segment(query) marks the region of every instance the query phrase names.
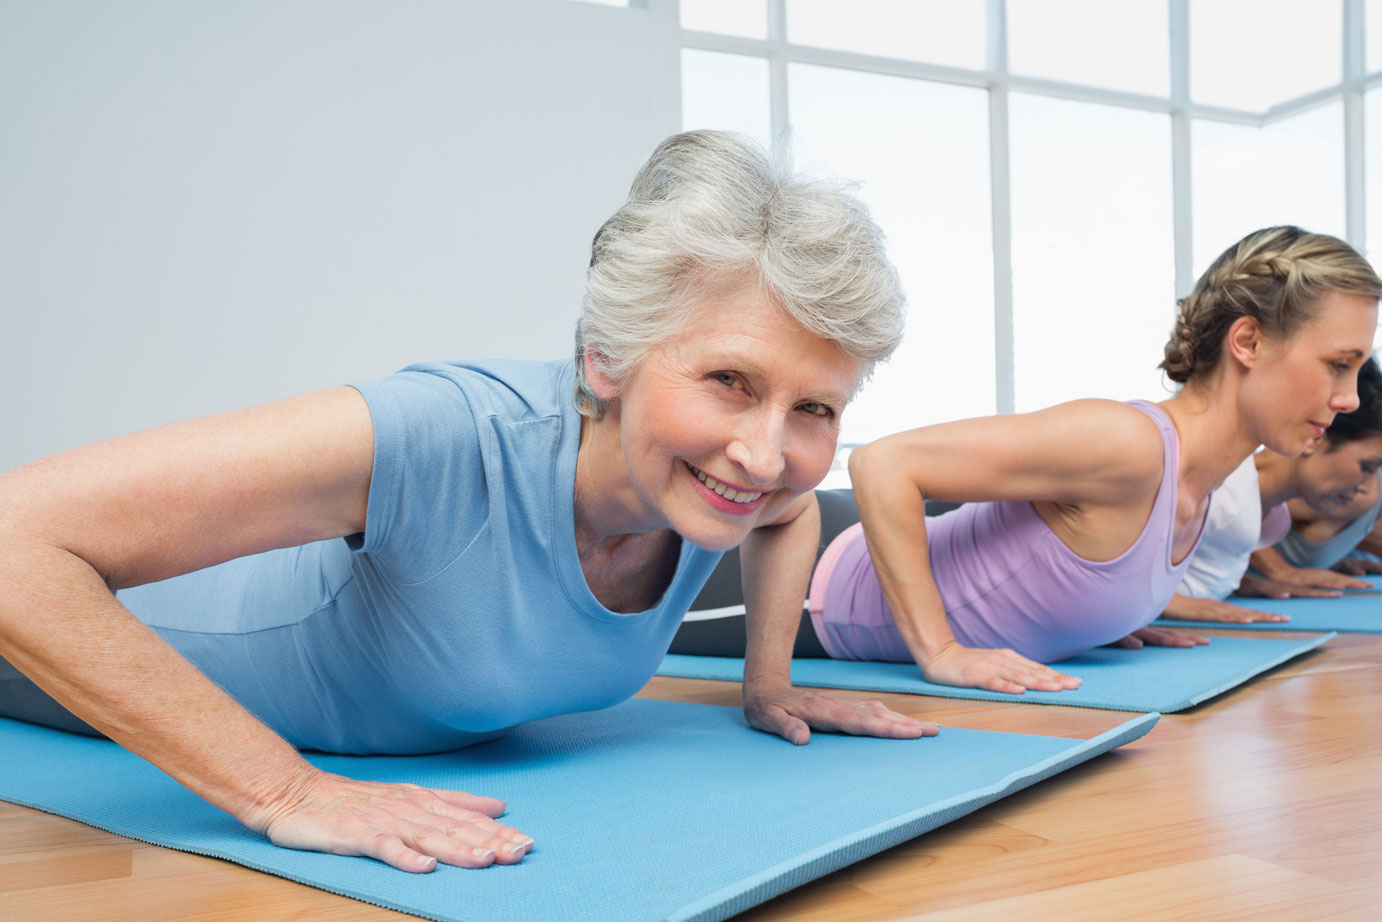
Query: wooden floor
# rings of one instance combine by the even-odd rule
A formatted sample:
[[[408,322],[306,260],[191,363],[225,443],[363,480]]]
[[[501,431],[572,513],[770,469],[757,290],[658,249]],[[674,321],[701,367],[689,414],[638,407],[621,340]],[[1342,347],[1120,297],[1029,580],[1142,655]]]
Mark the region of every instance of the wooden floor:
[[[998,802],[974,814],[740,915],[742,922],[921,920],[1232,920],[1382,919],[1382,635],[1343,635],[1318,651],[1188,712],[1166,716],[1146,738]],[[65,820],[0,803],[0,920],[43,922],[197,920],[403,920],[411,918],[226,863],[136,843]],[[891,707],[952,726],[1088,738],[1121,722],[1128,715],[1093,710],[890,695]],[[736,705],[737,684],[655,678],[643,696]]]

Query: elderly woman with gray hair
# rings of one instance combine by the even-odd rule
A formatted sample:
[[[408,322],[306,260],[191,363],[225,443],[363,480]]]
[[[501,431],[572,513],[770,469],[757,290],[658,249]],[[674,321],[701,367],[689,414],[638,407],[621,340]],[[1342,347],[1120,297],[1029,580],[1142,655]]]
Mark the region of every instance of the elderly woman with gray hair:
[[[732,134],[693,131],[664,141],[636,177],[628,200],[596,235],[574,362],[483,361],[415,365],[388,378],[96,443],[0,475],[0,715],[110,737],[281,846],[373,857],[407,871],[517,863],[533,840],[496,820],[506,806],[492,797],[352,780],[318,771],[296,752],[417,753],[457,749],[538,717],[610,706],[636,693],[651,676],[684,614],[722,552],[741,543],[758,672],[746,678],[745,709],[751,725],[804,744],[811,728],[911,739],[936,729],[878,706],[859,707],[790,688],[787,660],[820,530],[812,490],[831,465],[841,413],[859,385],[900,340],[903,298],[877,228],[861,204],[835,184],[796,177]]]

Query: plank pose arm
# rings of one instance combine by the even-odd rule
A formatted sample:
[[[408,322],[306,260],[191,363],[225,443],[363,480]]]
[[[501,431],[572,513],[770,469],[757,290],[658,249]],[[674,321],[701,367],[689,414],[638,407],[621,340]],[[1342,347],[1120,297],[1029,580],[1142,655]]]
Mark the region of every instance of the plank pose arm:
[[[375,858],[407,871],[429,871],[440,862],[471,867],[519,861],[533,840],[493,819],[505,811],[502,800],[404,785],[354,781],[317,770],[120,604],[113,591],[165,579],[248,554],[363,532],[372,465],[373,434],[369,412],[359,392],[343,387],[246,410],[142,432],[67,451],[0,476],[0,649],[0,653],[75,715],[279,845]]]
[[[869,549],[883,594],[905,642],[928,681],[1011,692],[1029,689],[1054,691],[1078,686],[1078,680],[1006,649],[969,649],[957,642],[930,567],[924,509],[926,498],[956,502],[1029,500],[1053,531],[1074,553],[1091,560],[1112,560],[1136,540],[1152,506],[1162,474],[1162,444],[1155,425],[1135,408],[1105,400],[1078,400],[1029,414],[973,419],[921,428],[891,436],[855,450],[850,456],[850,470]],[[1149,634],[1153,642],[1191,645],[1191,640]]]
[[[791,687],[790,676],[791,651],[802,609],[802,590],[809,577],[820,532],[820,514],[814,493],[805,494],[772,524],[751,531],[740,547],[745,606],[748,613],[744,681],[744,710],[751,726],[780,735],[797,745],[808,743],[812,729],[893,738],[911,738],[936,735],[939,728],[933,723],[919,721],[892,711],[877,701],[856,703]]]

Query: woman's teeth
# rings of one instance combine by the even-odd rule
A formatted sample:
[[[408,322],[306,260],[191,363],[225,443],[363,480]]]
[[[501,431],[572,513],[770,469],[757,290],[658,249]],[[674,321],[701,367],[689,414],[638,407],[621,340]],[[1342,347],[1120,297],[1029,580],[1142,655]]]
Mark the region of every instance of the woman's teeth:
[[[725,484],[721,483],[699,470],[693,468],[697,478],[713,491],[731,501],[738,503],[750,503],[760,498],[764,494],[761,492],[739,492],[732,488],[727,488]]]

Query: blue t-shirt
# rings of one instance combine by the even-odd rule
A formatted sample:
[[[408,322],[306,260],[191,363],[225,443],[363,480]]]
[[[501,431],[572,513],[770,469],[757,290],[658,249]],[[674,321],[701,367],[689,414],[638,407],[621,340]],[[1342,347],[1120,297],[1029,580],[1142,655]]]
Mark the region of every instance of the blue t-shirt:
[[[297,747],[349,753],[420,753],[456,749],[536,718],[608,707],[635,694],[652,676],[683,616],[721,555],[683,542],[674,578],[655,608],[636,614],[611,613],[594,598],[585,581],[575,546],[573,496],[581,418],[572,404],[573,363],[496,361],[415,365],[383,380],[357,385],[372,414],[376,446],[364,533],[247,557],[161,582],[118,592],[121,601],[257,716]]]

